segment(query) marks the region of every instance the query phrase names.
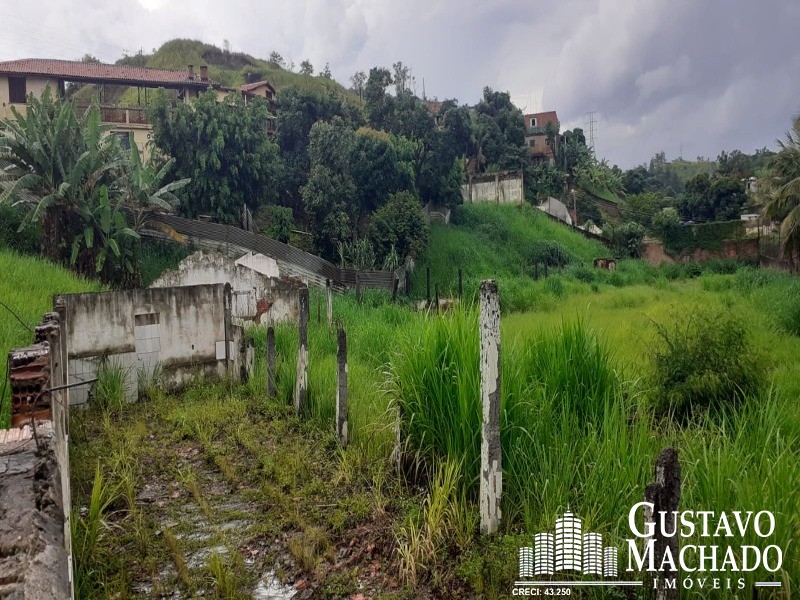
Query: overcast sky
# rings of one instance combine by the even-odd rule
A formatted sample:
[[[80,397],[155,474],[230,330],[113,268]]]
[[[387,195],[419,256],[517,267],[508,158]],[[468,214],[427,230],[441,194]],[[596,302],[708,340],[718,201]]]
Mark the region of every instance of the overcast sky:
[[[272,49],[298,64],[307,57],[318,70],[328,61],[335,79],[348,86],[351,73],[401,60],[412,68],[419,95],[424,84],[428,97],[456,98],[462,103],[476,103],[484,86],[509,92],[523,111],[557,110],[563,128],[586,125],[588,111],[595,111],[597,155],[626,168],[644,162],[661,149],[670,157],[716,156],[721,149],[751,151],[764,146],[773,147],[800,109],[800,0],[284,0],[27,0],[23,2],[0,1],[0,61],[31,56],[76,59],[88,52],[110,62],[141,47],[147,52],[173,37],[191,37],[219,45],[228,40],[232,48],[265,58]]]

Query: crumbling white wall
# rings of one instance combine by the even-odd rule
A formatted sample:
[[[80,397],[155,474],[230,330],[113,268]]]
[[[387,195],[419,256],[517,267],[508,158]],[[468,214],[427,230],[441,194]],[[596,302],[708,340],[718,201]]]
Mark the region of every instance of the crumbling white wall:
[[[467,184],[462,185],[462,195],[464,203],[487,202],[520,204],[524,201],[523,178],[521,174],[498,173],[493,174],[488,173],[483,175],[471,176]]]
[[[269,324],[297,320],[297,310],[298,288],[303,287],[301,283],[277,278],[278,268],[277,263],[274,259],[258,254],[247,254],[234,261],[220,254],[198,251],[182,261],[177,269],[165,272],[152,284],[151,288],[175,287],[193,285],[225,283],[230,284],[233,296],[232,314],[238,324],[252,322],[258,324]]]

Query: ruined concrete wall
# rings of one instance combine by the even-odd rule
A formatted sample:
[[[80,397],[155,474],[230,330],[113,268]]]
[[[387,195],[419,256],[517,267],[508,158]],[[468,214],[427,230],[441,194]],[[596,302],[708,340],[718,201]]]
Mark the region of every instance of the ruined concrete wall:
[[[56,305],[63,307],[63,334],[66,338],[68,362],[68,383],[92,379],[103,359],[120,365],[125,369],[127,398],[135,401],[140,376],[146,377],[163,368],[162,382],[166,387],[179,386],[199,371],[210,375],[225,376],[228,367],[236,360],[239,347],[235,340],[236,332],[230,312],[232,299],[229,286],[218,284],[64,295],[56,298]],[[87,387],[71,389],[70,404],[80,404],[88,400]]]
[[[64,499],[62,495],[61,469],[55,451],[52,425],[43,423],[37,429],[38,447],[29,426],[24,429],[0,430],[0,598],[62,599],[71,597],[71,580],[68,553],[65,547]]]
[[[60,325],[62,319],[58,313],[47,313],[35,330],[35,344],[9,352],[11,395],[18,400],[12,407],[12,422],[22,425],[8,430],[0,430],[0,598],[62,599],[72,597],[69,461],[67,439],[68,390],[63,388],[66,377],[64,366],[65,347]]]
[[[521,173],[496,173],[470,176],[468,183],[462,186],[462,196],[465,203],[483,202],[508,203],[520,204],[524,201],[523,178]]]
[[[297,322],[297,312],[298,290],[304,286],[299,282],[280,279],[269,274],[278,272],[277,263],[271,258],[255,254],[247,254],[234,261],[220,254],[199,251],[184,259],[176,269],[165,272],[152,284],[150,288],[180,287],[184,286],[229,283],[232,289],[232,315],[239,323],[252,322],[259,324],[273,324],[281,322]]]

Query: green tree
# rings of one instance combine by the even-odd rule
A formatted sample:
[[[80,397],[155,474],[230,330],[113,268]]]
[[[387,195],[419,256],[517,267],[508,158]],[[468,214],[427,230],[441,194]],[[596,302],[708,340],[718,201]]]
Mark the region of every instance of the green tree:
[[[312,64],[307,58],[300,63],[300,72],[302,75],[306,75],[310,76],[313,75],[314,69]]]
[[[369,237],[376,252],[379,261],[383,262],[394,250],[402,262],[406,257],[417,258],[426,251],[428,240],[428,225],[425,213],[421,209],[419,199],[410,192],[405,191],[392,195],[388,202],[374,213],[370,226]]]
[[[342,119],[336,118],[329,123],[319,122],[312,127],[310,135],[309,154],[311,161],[311,168],[308,180],[301,190],[310,229],[314,237],[315,248],[324,256],[334,259],[337,242],[346,241],[354,237],[357,230],[358,207],[356,189],[350,170],[350,161],[355,145],[355,133]]]
[[[387,94],[387,90],[392,82],[391,72],[384,68],[375,67],[370,70],[369,75],[364,86],[363,96],[365,104],[365,111],[368,122],[371,127],[375,129],[389,129],[386,125],[387,117],[391,114],[393,105],[393,98]]]
[[[743,184],[739,179],[723,176],[709,177],[705,172],[695,176],[687,182],[678,202],[677,207],[684,218],[697,221],[720,220],[734,220],[739,218],[741,211],[747,200]]]
[[[254,212],[262,204],[274,200],[277,195],[276,185],[281,169],[277,146],[266,131],[270,114],[266,102],[258,97],[247,102],[238,94],[232,94],[219,103],[213,90],[201,95],[190,104],[180,103],[174,108],[166,92],[159,93],[146,112],[153,126],[153,138],[156,146],[161,152],[175,160],[172,172],[176,178],[190,179],[191,183],[181,190],[180,212],[191,217],[209,213],[218,222],[236,223],[244,205]]]
[[[304,205],[300,193],[301,187],[306,183],[311,167],[311,161],[308,154],[309,136],[312,126],[319,121],[329,121],[336,116],[355,123],[360,121],[359,115],[343,102],[338,95],[292,87],[280,91],[277,97],[278,111],[276,128],[281,157],[284,162],[280,180],[277,186],[283,195],[282,202],[291,207],[297,219],[302,220],[304,216]]]
[[[778,140],[779,152],[772,158],[769,168],[769,177],[761,180],[767,191],[767,200],[764,210],[766,216],[781,221],[782,250],[785,256],[794,261],[800,258],[800,115],[794,120],[792,129],[786,133],[786,140]]]
[[[413,190],[415,186],[413,172],[408,164],[402,161],[389,134],[364,127],[357,130],[350,166],[350,170],[356,187],[359,212],[358,223],[366,215],[370,214],[386,202],[391,194],[403,189]]]

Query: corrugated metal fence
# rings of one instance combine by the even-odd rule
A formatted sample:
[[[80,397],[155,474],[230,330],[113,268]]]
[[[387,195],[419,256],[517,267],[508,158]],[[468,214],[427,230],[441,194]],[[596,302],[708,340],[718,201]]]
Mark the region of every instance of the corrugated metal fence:
[[[324,288],[326,284],[326,280],[330,280],[334,289],[341,292],[360,284],[364,288],[392,289],[395,277],[399,278],[399,289],[405,289],[405,269],[401,268],[394,272],[388,271],[360,271],[349,269],[342,269],[319,257],[278,241],[228,225],[187,219],[171,215],[159,215],[158,220],[187,238],[195,246],[201,249],[216,251],[236,259],[249,252],[254,252],[276,259],[281,275],[301,279],[309,284]],[[145,234],[152,237],[165,238],[165,234],[156,230],[147,230]]]

